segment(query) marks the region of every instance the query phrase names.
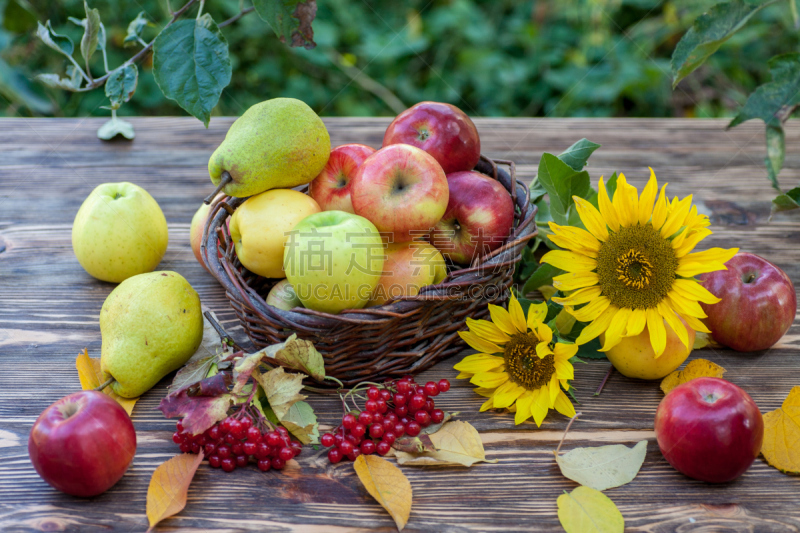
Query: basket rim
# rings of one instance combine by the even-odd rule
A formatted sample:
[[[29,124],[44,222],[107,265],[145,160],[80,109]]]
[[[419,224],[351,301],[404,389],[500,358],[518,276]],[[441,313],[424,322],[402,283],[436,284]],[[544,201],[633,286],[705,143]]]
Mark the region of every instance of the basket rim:
[[[324,319],[356,325],[370,325],[378,321],[404,317],[431,301],[448,301],[462,297],[457,290],[485,283],[481,278],[487,277],[494,269],[510,267],[518,261],[520,248],[529,240],[539,235],[535,220],[537,207],[530,203],[530,191],[525,183],[516,178],[516,167],[514,162],[509,160],[494,160],[481,154],[481,160],[474,170],[500,182],[509,193],[515,205],[515,225],[503,245],[489,253],[475,258],[470,265],[450,271],[440,283],[422,287],[417,295],[397,297],[380,306],[358,309],[346,309],[337,314],[328,313],[303,307],[285,310],[266,304],[264,297],[250,287],[238,271],[232,267],[234,247],[229,245],[229,236],[223,229],[224,220],[233,215],[235,209],[248,199],[221,195],[212,201],[210,211],[203,229],[203,237],[201,243],[201,256],[208,270],[226,290],[230,299],[235,299],[264,318],[282,322],[303,322],[309,318]],[[218,241],[224,243],[229,251],[224,257],[224,262],[220,260]],[[498,168],[498,164],[508,166],[508,173]]]

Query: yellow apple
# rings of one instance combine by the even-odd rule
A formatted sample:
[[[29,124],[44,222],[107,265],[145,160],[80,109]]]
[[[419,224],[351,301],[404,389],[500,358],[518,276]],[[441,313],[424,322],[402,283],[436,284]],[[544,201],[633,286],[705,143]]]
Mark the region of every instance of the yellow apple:
[[[161,260],[167,248],[168,240],[167,222],[157,202],[143,188],[128,182],[102,184],[95,188],[82,204],[74,220],[72,231],[72,246],[79,263],[92,276],[103,281],[118,283],[135,275],[153,271]]]
[[[625,337],[615,346],[605,353],[612,365],[622,374],[628,377],[649,380],[661,379],[675,370],[687,359],[692,350],[696,333],[681,319],[688,332],[688,348],[684,346],[670,325],[665,322],[666,334],[666,346],[662,355],[657,358],[651,345],[649,331],[647,327],[638,335],[630,337]],[[605,335],[601,333],[600,340],[602,345],[605,340]]]
[[[375,306],[384,304],[393,298],[401,296],[412,296],[418,294],[421,288],[427,285],[439,283],[446,277],[447,273],[445,262],[440,251],[426,242],[404,242],[388,244],[385,253],[385,260],[382,275],[375,289],[367,306]]]
[[[250,271],[267,278],[286,278],[283,266],[284,246],[290,231],[302,220],[312,214],[320,212],[320,207],[314,199],[300,192],[289,189],[273,189],[251,197],[238,207],[232,216],[229,229],[239,260]]]

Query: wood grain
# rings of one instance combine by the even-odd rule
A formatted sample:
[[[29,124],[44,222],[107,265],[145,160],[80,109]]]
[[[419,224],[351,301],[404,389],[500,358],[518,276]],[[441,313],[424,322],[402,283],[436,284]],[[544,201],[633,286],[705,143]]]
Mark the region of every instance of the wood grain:
[[[154,468],[177,452],[170,439],[174,424],[155,410],[169,380],[165,380],[139,400],[133,416],[139,442],[133,468],[113,490],[86,501],[59,494],[38,477],[27,458],[27,437],[31,426],[45,406],[80,387],[73,360],[85,346],[95,358],[100,352],[99,309],[114,285],[96,281],[85,273],[71,252],[71,223],[83,199],[101,182],[130,180],[146,188],[161,205],[170,226],[170,246],[159,268],[175,270],[184,275],[232,333],[245,342],[220,286],[195,261],[188,243],[189,222],[200,201],[212,189],[205,170],[209,154],[222,138],[233,119],[214,117],[208,130],[191,118],[132,118],[138,136],[134,142],[101,142],[94,136],[101,120],[3,119],[0,124],[0,529],[4,531],[143,531],[147,526],[145,502],[147,484]],[[602,144],[588,167],[593,181],[616,170],[625,172],[631,182],[641,187],[652,166],[673,196],[691,194],[715,224],[707,246],[734,246],[763,255],[785,269],[796,283],[800,278],[800,213],[781,214],[768,224],[769,203],[774,194],[765,178],[763,126],[753,121],[728,132],[720,120],[582,119],[486,119],[476,120],[486,155],[517,161],[519,176],[531,180],[543,151],[559,152],[583,136]],[[564,447],[648,440],[648,453],[642,471],[632,483],[605,492],[620,507],[630,531],[800,531],[800,477],[780,474],[759,458],[743,477],[729,484],[711,485],[691,480],[671,469],[658,451],[653,432],[653,415],[662,395],[656,384],[631,380],[614,373],[599,398],[592,395],[609,367],[606,361],[576,366],[577,395],[583,415],[573,428]],[[467,469],[451,467],[404,468],[415,494],[408,531],[508,531],[559,530],[555,498],[576,485],[559,474],[552,454],[567,421],[553,412],[540,430],[530,423],[515,428],[511,415],[476,412],[482,401],[467,383],[456,381],[451,359],[422,375],[421,379],[453,379],[453,387],[436,405],[457,412],[481,432],[488,458],[500,461]],[[300,458],[300,471],[262,473],[253,468],[225,474],[202,465],[190,490],[187,508],[157,530],[308,531],[394,530],[392,519],[362,489],[349,462],[330,466],[322,452],[307,448]],[[744,388],[764,412],[777,408],[792,386],[800,384],[800,328],[796,323],[778,346],[766,352],[739,354],[726,350],[698,351],[691,356],[709,358],[729,369],[725,377]],[[379,147],[388,119],[325,118],[334,144],[357,141]],[[310,399],[323,424],[334,424],[341,413],[334,398],[314,396]],[[793,187],[800,176],[800,157],[790,149],[781,181]],[[800,126],[792,121],[787,129],[787,147],[800,145]]]

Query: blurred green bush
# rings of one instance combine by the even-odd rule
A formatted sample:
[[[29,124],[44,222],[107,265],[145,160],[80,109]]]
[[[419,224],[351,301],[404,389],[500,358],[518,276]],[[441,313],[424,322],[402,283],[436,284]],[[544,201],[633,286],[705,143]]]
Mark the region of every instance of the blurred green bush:
[[[756,86],[770,79],[766,60],[776,54],[797,48],[799,43],[784,2],[765,9],[694,74],[671,91],[669,61],[676,43],[698,15],[714,4],[714,0],[572,0],[546,1],[492,0],[446,0],[394,2],[362,0],[318,0],[318,12],[314,25],[316,49],[288,48],[253,14],[223,29],[230,48],[234,76],[214,112],[218,115],[238,115],[254,103],[281,95],[303,99],[322,115],[389,116],[420,100],[448,101],[477,116],[731,116]],[[42,72],[65,72],[65,60],[45,47],[35,35],[36,20],[50,20],[55,30],[80,41],[82,29],[67,22],[67,16],[83,18],[83,0],[0,0],[0,116],[109,116],[100,106],[107,102],[102,89],[80,95],[44,87],[32,78]],[[92,0],[90,6],[98,8],[108,33],[109,63],[113,69],[140,49],[122,47],[128,23],[143,9],[160,28],[168,18],[165,0]],[[140,67],[139,86],[133,99],[122,107],[119,115],[185,115],[184,111],[163,96],[156,86],[148,58]],[[239,0],[207,0],[205,9],[219,22],[240,12]],[[144,30],[146,41],[156,35],[156,27]]]

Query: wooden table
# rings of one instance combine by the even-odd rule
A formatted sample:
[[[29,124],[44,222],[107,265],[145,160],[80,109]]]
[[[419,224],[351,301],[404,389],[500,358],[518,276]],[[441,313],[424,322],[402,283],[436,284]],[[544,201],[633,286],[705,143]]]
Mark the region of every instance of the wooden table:
[[[208,158],[234,119],[214,117],[208,130],[192,118],[135,118],[136,140],[105,143],[96,138],[99,119],[0,119],[0,431],[0,531],[145,531],[145,494],[153,469],[178,451],[170,439],[175,424],[156,410],[168,380],[146,393],[136,406],[133,415],[139,447],[132,468],[113,490],[93,499],[77,499],[57,492],[40,479],[29,462],[26,445],[31,425],[46,405],[81,388],[73,361],[85,346],[95,358],[100,353],[99,309],[114,286],[89,277],[74,258],[70,239],[71,223],[81,203],[98,183],[127,180],[145,187],[161,205],[169,224],[170,244],[160,268],[177,270],[187,278],[228,329],[236,333],[238,324],[218,283],[195,262],[188,240],[190,218],[211,187],[206,168]],[[773,192],[765,178],[763,125],[755,120],[726,133],[720,120],[478,119],[484,154],[517,162],[521,177],[531,180],[543,151],[558,153],[582,136],[604,145],[591,159],[589,168],[593,181],[618,169],[641,188],[652,166],[674,196],[691,194],[715,224],[705,246],[737,246],[769,258],[800,282],[800,213],[786,214],[766,223]],[[577,395],[583,415],[570,431],[565,448],[649,440],[646,461],[634,482],[605,492],[619,507],[631,531],[798,531],[800,527],[800,477],[781,474],[759,458],[740,480],[717,486],[688,479],[672,469],[659,453],[653,431],[654,412],[662,396],[657,383],[634,381],[614,373],[599,398],[592,395],[609,367],[607,361],[575,366]],[[539,430],[531,422],[515,427],[512,415],[477,412],[482,400],[465,381],[455,381],[452,359],[423,374],[422,379],[450,378],[455,386],[436,404],[453,411],[480,430],[488,457],[500,461],[471,468],[404,467],[415,496],[407,531],[486,531],[559,530],[555,498],[577,485],[560,475],[552,454],[567,420],[553,411]],[[288,474],[245,469],[227,474],[202,465],[190,489],[187,508],[157,529],[292,531],[394,530],[393,522],[360,485],[349,462],[331,466],[322,452],[306,449],[300,459],[302,470]],[[778,407],[793,385],[800,385],[799,330],[797,323],[779,345],[765,353],[739,354],[724,350],[697,351],[691,356],[709,358],[729,369],[725,377],[747,390],[764,413]],[[389,119],[326,118],[333,145],[356,141],[378,147]],[[781,178],[785,186],[795,186],[800,175],[800,126],[791,124],[787,132],[788,157]],[[333,398],[310,397],[322,423],[334,424],[341,413]]]

